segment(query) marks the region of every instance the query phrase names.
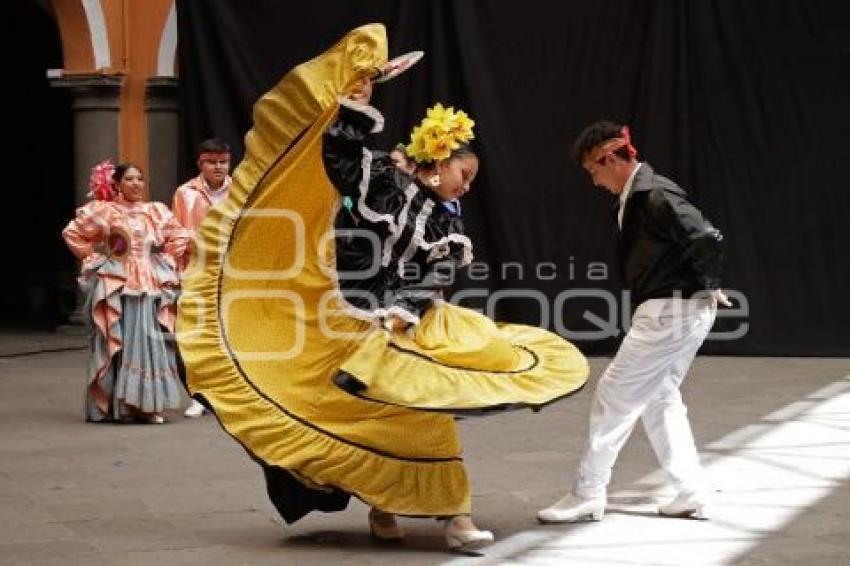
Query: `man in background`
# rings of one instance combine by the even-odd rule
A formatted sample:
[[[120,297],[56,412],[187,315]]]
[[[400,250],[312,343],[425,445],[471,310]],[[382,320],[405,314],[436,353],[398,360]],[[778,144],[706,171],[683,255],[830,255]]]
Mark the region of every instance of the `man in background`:
[[[229,144],[217,138],[212,138],[204,141],[199,145],[197,153],[198,176],[188,181],[176,189],[172,206],[173,213],[177,219],[192,235],[193,242],[177,267],[182,273],[188,265],[194,250],[194,240],[195,232],[209,209],[227,196],[233,181],[229,175],[231,154]],[[186,410],[183,416],[196,419],[205,413],[205,407],[193,398],[190,405]]]

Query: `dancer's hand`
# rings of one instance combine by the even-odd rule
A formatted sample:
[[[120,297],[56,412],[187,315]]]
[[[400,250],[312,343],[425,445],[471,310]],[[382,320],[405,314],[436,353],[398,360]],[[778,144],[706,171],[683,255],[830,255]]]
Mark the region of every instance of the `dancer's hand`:
[[[379,67],[379,76],[384,76],[394,71],[402,66],[402,64],[398,62],[394,64],[390,61]]]
[[[350,93],[348,94],[348,98],[355,102],[366,105],[369,104],[371,98],[373,87],[373,83],[371,77],[362,77],[355,82]]]
[[[726,307],[732,307],[733,305],[729,299],[721,289],[715,289],[711,291],[711,297],[716,303]]]
[[[399,317],[394,315],[390,315],[390,316],[386,318],[384,322],[384,326],[387,330],[394,331],[403,331],[408,327],[408,323]]]

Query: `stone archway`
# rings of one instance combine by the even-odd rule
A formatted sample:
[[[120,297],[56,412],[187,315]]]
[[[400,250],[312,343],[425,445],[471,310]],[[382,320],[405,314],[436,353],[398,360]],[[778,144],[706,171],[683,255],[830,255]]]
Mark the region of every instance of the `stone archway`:
[[[138,163],[148,174],[148,189],[151,197],[168,202],[177,183],[179,115],[174,59],[176,52],[176,14],[173,0],[32,0],[24,3],[29,18],[37,19],[42,27],[28,25],[27,29],[50,30],[50,38],[39,36],[27,45],[55,44],[54,58],[27,57],[27,64],[52,98],[47,115],[60,109],[56,100],[64,100],[67,144],[60,150],[35,150],[41,160],[59,160],[44,153],[59,152],[67,163],[65,179],[42,183],[27,194],[39,196],[35,202],[21,202],[22,209],[32,206],[50,207],[50,214],[40,213],[38,217],[51,219],[46,225],[36,228],[36,249],[50,250],[29,268],[25,257],[20,265],[28,278],[45,280],[30,291],[22,290],[18,280],[9,283],[17,288],[3,289],[3,295],[15,304],[5,311],[12,312],[17,308],[24,319],[32,319],[42,295],[51,297],[50,315],[41,318],[59,323],[81,299],[75,296],[74,264],[57,235],[73,213],[74,205],[81,205],[86,199],[88,177],[91,165],[105,158]],[[29,129],[38,132],[43,140],[56,142],[60,137],[50,123],[34,122]],[[22,293],[32,295],[33,300],[21,300]],[[39,162],[34,168],[50,171]],[[66,298],[54,301],[56,294]]]
[[[177,182],[177,142],[179,113],[174,59],[176,55],[176,16],[174,0],[148,0],[141,2],[126,0],[51,0],[51,4],[62,38],[64,65],[53,79],[54,86],[69,89],[75,102],[75,130],[79,135],[75,147],[76,167],[75,184],[78,203],[85,197],[85,183],[90,165],[106,157],[137,163],[147,172],[149,193],[153,199],[168,200]]]

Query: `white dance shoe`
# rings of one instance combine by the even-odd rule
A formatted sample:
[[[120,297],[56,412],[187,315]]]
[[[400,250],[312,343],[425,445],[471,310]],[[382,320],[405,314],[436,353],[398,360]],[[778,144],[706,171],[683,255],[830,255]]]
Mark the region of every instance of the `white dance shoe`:
[[[671,502],[658,507],[659,514],[669,517],[703,519],[707,519],[708,515],[706,511],[707,505],[707,499],[704,494],[696,492],[680,492]]]
[[[576,496],[572,494],[569,494],[550,507],[540,510],[537,515],[538,521],[542,523],[559,523],[585,521],[589,520],[598,521],[603,518],[607,501],[605,496],[590,498],[584,498]]]
[[[455,522],[456,517],[446,520],[445,535],[449,549],[454,551],[459,550],[473,550],[490,544],[494,542],[494,534],[490,531],[471,529],[462,529],[457,526]]]
[[[206,410],[204,406],[196,400],[193,399],[189,407],[184,411],[184,417],[189,418],[198,418],[204,415]]]

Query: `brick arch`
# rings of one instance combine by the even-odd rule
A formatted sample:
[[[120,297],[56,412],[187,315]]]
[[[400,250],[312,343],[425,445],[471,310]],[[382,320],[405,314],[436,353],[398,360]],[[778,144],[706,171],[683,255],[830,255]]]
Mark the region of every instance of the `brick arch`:
[[[90,37],[94,58],[94,69],[98,70],[111,67],[111,60],[108,29],[105,15],[100,0],[82,0],[82,5],[84,9],[86,16],[90,33]]]
[[[89,73],[113,68],[113,48],[110,44],[109,14],[105,12],[101,0],[53,0],[51,4],[59,27],[63,51],[64,68],[67,73]]]
[[[166,77],[174,77],[176,73],[177,25],[176,9],[174,1],[172,2],[163,28],[159,43],[157,59],[157,67],[156,72],[157,76]]]
[[[118,97],[119,110],[117,155],[121,161],[133,161],[148,171],[148,137],[146,107],[146,88],[148,79],[162,71],[163,76],[174,76],[176,49],[176,14],[173,0],[146,0],[142,1],[112,0],[50,0],[59,27],[63,51],[64,72],[68,75],[102,74],[122,77],[120,93]]]

